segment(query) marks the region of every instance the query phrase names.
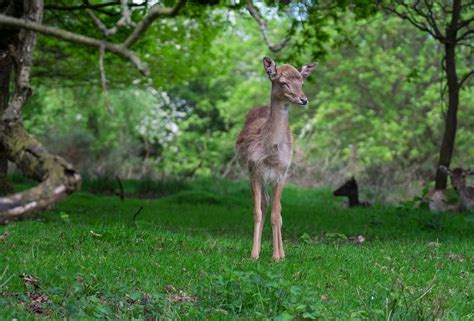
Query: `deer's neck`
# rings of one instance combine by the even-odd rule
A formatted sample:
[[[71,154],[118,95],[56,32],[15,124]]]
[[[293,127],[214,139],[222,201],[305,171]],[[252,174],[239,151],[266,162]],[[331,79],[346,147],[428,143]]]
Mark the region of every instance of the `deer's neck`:
[[[270,111],[270,115],[265,126],[265,133],[269,143],[274,144],[278,144],[287,140],[288,124],[288,104],[279,100],[272,94],[271,100]]]
[[[355,194],[351,193],[348,195],[349,203],[349,207],[351,207],[355,206],[360,205],[360,203],[358,198],[358,194],[356,192]]]

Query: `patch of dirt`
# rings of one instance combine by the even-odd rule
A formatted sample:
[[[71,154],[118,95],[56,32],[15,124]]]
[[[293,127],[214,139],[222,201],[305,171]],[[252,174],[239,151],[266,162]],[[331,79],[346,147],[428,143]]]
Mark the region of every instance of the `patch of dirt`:
[[[28,298],[30,302],[21,302],[28,310],[36,315],[42,315],[46,313],[45,309],[44,304],[51,303],[51,302],[48,296],[39,292],[40,285],[39,287],[40,282],[35,276],[28,274],[20,274],[19,276],[23,281],[24,284],[27,289],[32,290],[25,293]]]
[[[51,302],[49,299],[49,297],[45,295],[38,292],[27,292],[28,299],[29,297],[31,301],[28,305],[28,309],[35,314],[44,314],[45,310],[43,306],[43,303],[47,303]]]
[[[447,256],[451,261],[464,262],[465,260],[465,259],[464,255],[460,254],[457,254],[450,252],[447,255]]]
[[[165,290],[168,295],[168,299],[171,303],[176,304],[181,304],[190,302],[191,303],[196,303],[197,301],[197,297],[195,296],[190,295],[185,292],[181,290],[177,290],[174,286],[170,285],[165,286]]]
[[[32,287],[36,289],[39,288],[39,280],[32,275],[22,274],[19,275],[19,276],[23,281],[25,286],[28,287]]]

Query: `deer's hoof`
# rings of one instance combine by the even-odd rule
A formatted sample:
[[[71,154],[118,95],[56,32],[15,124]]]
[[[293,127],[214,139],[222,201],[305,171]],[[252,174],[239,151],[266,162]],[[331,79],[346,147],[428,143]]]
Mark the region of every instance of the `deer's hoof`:
[[[277,255],[273,255],[272,257],[272,261],[277,262],[283,261],[286,258],[283,256]]]

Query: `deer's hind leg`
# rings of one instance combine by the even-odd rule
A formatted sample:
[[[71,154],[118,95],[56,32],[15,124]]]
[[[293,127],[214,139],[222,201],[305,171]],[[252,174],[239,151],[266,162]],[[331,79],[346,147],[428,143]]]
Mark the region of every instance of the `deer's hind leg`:
[[[252,250],[251,255],[252,259],[258,259],[260,254],[261,244],[261,238],[263,227],[264,220],[268,198],[263,188],[262,182],[257,178],[252,178],[251,185],[254,207],[254,233]]]

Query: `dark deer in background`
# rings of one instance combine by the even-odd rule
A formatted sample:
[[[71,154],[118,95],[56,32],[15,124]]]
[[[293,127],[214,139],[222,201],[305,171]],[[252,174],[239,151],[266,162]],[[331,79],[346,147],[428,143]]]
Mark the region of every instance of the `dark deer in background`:
[[[462,211],[472,210],[474,206],[474,187],[470,187],[466,186],[466,176],[470,175],[474,175],[474,170],[472,169],[465,170],[459,167],[452,170],[444,166],[439,166],[440,170],[451,178],[451,182],[453,187],[459,195],[459,210]]]
[[[333,192],[334,197],[335,196],[347,196],[349,201],[349,207],[369,207],[372,205],[368,202],[364,201],[359,201],[358,190],[358,186],[356,181],[354,177],[351,178],[351,179],[347,181],[340,187]]]
[[[275,62],[266,56],[263,60],[264,69],[272,83],[271,100],[270,106],[253,108],[247,115],[245,124],[236,141],[236,153],[241,163],[247,167],[250,173],[254,207],[254,233],[251,257],[255,259],[259,257],[261,245],[261,238],[268,201],[264,187],[266,183],[273,185],[273,197],[271,213],[271,219],[273,239],[273,260],[279,260],[285,257],[282,240],[281,230],[282,222],[280,201],[287,174],[292,158],[292,137],[288,122],[288,112],[289,104],[304,106],[308,101],[302,89],[304,79],[310,75],[316,68],[316,64],[306,65],[299,69],[287,64],[276,66]]]

